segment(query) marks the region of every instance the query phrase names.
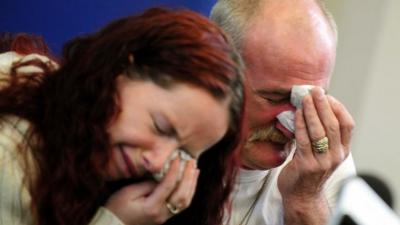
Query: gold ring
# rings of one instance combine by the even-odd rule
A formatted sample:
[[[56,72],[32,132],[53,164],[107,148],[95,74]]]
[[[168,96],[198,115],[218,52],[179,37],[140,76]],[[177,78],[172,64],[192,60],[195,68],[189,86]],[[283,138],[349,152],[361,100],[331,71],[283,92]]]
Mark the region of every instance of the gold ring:
[[[327,137],[326,136],[317,141],[312,142],[312,147],[314,152],[319,153],[324,153],[328,151],[329,149],[329,141]]]
[[[181,210],[176,206],[168,202],[167,201],[166,206],[170,212],[174,215],[178,214]]]

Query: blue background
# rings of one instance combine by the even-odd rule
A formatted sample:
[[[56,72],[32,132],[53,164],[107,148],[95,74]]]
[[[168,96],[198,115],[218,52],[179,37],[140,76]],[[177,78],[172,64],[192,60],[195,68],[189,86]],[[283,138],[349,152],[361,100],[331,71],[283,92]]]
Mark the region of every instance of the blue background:
[[[109,22],[120,17],[136,13],[153,6],[162,6],[178,8],[188,8],[207,16],[215,0],[118,0],[53,0],[38,0],[34,1],[24,0],[0,0],[0,31],[11,32],[24,32],[37,34],[43,36],[50,47],[55,54],[59,54],[64,43],[68,40],[79,35],[95,31],[105,25]]]

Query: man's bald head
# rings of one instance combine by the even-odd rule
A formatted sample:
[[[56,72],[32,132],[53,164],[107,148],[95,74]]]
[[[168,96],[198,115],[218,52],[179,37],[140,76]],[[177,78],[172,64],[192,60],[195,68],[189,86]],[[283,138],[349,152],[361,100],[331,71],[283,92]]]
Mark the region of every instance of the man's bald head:
[[[230,36],[233,40],[237,48],[241,50],[243,37],[248,34],[248,32],[252,25],[253,25],[261,20],[265,27],[274,32],[273,27],[266,27],[278,22],[284,22],[279,25],[279,30],[285,30],[295,32],[304,28],[306,28],[298,25],[309,25],[310,23],[307,24],[307,20],[314,18],[314,22],[318,21],[326,24],[330,34],[333,38],[335,46],[336,45],[337,35],[337,31],[336,24],[331,15],[326,9],[322,1],[320,0],[218,0],[212,9],[210,17],[213,20],[223,28]],[[293,27],[298,29],[292,29]]]
[[[307,65],[310,74],[322,74],[330,78],[331,73],[334,65],[336,54],[337,32],[336,25],[330,14],[325,8],[322,2],[318,0],[219,0],[213,8],[211,14],[211,18],[223,28],[233,40],[236,46],[241,53],[248,68],[257,63],[266,65],[267,64],[271,65],[272,69],[283,69],[278,67],[286,67],[289,65],[298,69],[296,65]]]

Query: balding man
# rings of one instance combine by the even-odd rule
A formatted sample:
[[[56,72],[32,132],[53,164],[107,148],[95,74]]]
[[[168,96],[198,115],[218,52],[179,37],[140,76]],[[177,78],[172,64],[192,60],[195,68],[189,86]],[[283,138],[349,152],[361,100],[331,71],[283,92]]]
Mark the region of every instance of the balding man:
[[[243,57],[247,67],[246,77],[249,82],[247,107],[250,132],[246,146],[241,150],[241,166],[232,197],[233,203],[230,217],[226,216],[225,224],[238,225],[289,225],[294,224],[321,225],[326,224],[335,205],[338,189],[342,180],[355,174],[355,169],[349,148],[354,123],[353,119],[344,106],[331,96],[324,94],[328,89],[336,55],[337,32],[335,22],[320,2],[315,0],[219,0],[213,8],[211,16],[232,38]],[[293,85],[311,85],[316,86],[303,100],[303,108],[296,111],[290,102],[291,89]],[[295,131],[293,136],[275,117],[282,112],[290,110],[295,111]]]

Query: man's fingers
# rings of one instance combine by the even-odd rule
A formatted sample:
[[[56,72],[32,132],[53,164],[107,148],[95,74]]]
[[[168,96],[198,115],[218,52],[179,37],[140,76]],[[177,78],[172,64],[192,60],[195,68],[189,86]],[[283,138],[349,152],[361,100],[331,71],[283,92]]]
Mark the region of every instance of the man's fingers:
[[[299,110],[296,110],[295,119],[295,128],[296,126],[295,132],[295,136],[297,148],[297,150],[296,154],[300,154],[304,159],[313,157],[313,153],[310,151],[311,147],[311,144],[307,129],[306,123],[304,117],[303,112],[301,109],[297,109]]]
[[[316,107],[315,109],[315,104],[313,99],[311,95],[306,95],[303,100],[303,112],[309,136],[312,142],[317,141],[326,136],[326,133],[323,125],[320,119]]]
[[[347,148],[349,148],[350,144],[350,142],[353,130],[355,126],[355,122],[351,115],[343,105],[333,97],[332,96],[328,96],[328,100],[334,113],[338,119],[341,132],[341,139],[342,145],[346,147]]]
[[[329,102],[327,97],[324,92],[321,88],[318,87],[311,90],[311,94],[313,98],[316,110],[317,110],[318,116],[324,128],[327,137],[329,141],[329,150],[331,154],[336,154],[341,152],[331,152],[333,151],[337,151],[341,150],[341,137],[338,119],[336,117],[332,110]]]

